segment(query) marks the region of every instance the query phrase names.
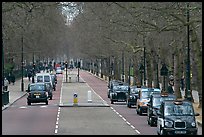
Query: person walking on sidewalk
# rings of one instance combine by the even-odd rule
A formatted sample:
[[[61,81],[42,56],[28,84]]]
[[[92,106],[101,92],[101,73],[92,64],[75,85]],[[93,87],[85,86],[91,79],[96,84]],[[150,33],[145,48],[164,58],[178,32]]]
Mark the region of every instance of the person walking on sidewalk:
[[[15,82],[15,77],[13,73],[11,76],[11,81],[13,84],[14,86]]]
[[[4,90],[7,91],[8,89],[9,82],[5,76],[4,81]]]

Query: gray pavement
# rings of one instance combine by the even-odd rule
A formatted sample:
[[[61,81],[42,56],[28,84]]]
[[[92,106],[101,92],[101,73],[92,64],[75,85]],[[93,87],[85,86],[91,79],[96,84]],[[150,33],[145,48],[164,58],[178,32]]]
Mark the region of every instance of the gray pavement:
[[[79,82],[77,82],[77,72],[75,71],[73,71],[68,73],[67,82],[64,76],[62,87],[62,90],[61,95],[60,102],[59,106],[63,107],[67,107],[68,106],[72,107],[77,104],[78,107],[82,106],[85,107],[85,106],[89,107],[93,106],[104,107],[109,107],[109,105],[92,90],[91,87],[88,86],[83,79],[79,78]],[[27,77],[23,79],[24,83],[24,91],[21,91],[21,79],[16,80],[15,84],[13,86],[12,82],[8,87],[9,95],[9,103],[6,105],[2,106],[2,111],[6,109],[7,107],[11,105],[20,98],[26,95],[26,91],[28,83],[31,83],[29,82]],[[193,104],[195,111],[199,113],[201,115],[196,117],[196,118],[198,125],[202,126],[202,108],[198,108],[198,92],[193,90],[193,97],[195,101]],[[74,93],[77,93],[77,103],[74,103]],[[67,85],[71,83],[76,85],[71,87],[76,87],[72,89]],[[91,91],[91,98],[92,102],[88,101],[88,97],[90,100],[90,92],[89,92],[89,98],[88,96],[88,91],[89,91]],[[79,88],[75,88],[77,87],[81,87]],[[68,91],[70,92],[65,92]]]

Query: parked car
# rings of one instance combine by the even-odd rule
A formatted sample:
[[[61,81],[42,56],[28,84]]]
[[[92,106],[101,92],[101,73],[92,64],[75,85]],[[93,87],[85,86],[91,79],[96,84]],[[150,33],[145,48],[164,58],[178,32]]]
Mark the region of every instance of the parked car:
[[[147,113],[147,105],[150,100],[150,95],[156,92],[159,93],[161,93],[161,90],[156,88],[141,88],[141,90],[139,90],[137,101],[136,106],[136,110],[137,114],[142,115],[143,113]]]
[[[111,90],[110,91],[110,99],[112,105],[114,102],[126,102],[126,95],[128,91],[129,85],[127,83],[121,82],[115,85],[113,85],[113,89]]]
[[[46,88],[46,84],[44,83],[30,83],[32,84],[28,84],[28,89],[25,91],[28,93],[27,100],[27,104],[30,105],[32,104],[30,103],[36,103],[43,102],[47,103],[45,104],[48,105],[48,93]]]
[[[197,132],[198,130],[196,121],[195,116],[199,116],[199,113],[195,113],[194,110],[192,103],[192,102],[185,100],[166,100],[162,102],[161,105],[160,109],[157,114],[158,115],[157,122],[157,131],[158,135],[175,135],[179,134],[179,135],[183,134],[190,135],[197,135]]]
[[[127,100],[126,104],[127,102],[127,107],[131,108],[132,105],[136,105],[136,100],[137,102],[138,95],[140,88],[136,86],[130,86],[130,92],[128,91],[127,96]]]
[[[173,94],[169,94],[165,92],[163,93],[154,93],[150,96],[150,100],[148,104],[146,105],[148,106],[147,111],[147,123],[151,126],[156,126],[157,124],[157,112],[159,111],[161,104],[162,101],[167,100],[175,100],[176,98],[177,97]]]

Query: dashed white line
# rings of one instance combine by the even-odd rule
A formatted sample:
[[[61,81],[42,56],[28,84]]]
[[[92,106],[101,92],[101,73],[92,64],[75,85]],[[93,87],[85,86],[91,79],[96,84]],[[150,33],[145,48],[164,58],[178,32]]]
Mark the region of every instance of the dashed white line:
[[[137,132],[138,134],[142,134],[136,129],[136,131],[135,128],[132,124],[131,126],[131,123],[126,120],[120,113],[119,115],[119,111],[118,113],[114,108],[111,107],[112,110],[120,117],[132,128],[134,129],[136,133]]]
[[[141,134],[138,130],[134,130],[139,134]]]

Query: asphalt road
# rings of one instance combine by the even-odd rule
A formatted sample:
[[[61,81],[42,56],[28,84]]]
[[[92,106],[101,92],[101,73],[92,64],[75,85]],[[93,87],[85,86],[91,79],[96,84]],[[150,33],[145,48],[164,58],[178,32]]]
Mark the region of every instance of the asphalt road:
[[[129,108],[126,106],[125,102],[110,104],[110,100],[107,96],[107,84],[105,81],[101,80],[89,73],[84,71],[80,71],[80,83],[76,82],[77,80],[76,76],[77,74],[73,72],[73,75],[70,75],[71,81],[67,83],[64,82],[63,75],[58,74],[58,79],[57,90],[53,92],[53,100],[49,100],[49,104],[39,103],[34,104],[34,103],[30,106],[27,105],[27,101],[25,96],[17,101],[9,107],[6,110],[2,111],[2,134],[5,135],[157,135],[156,131],[156,127],[150,127],[147,123],[147,115],[140,116],[136,114],[135,107]],[[73,107],[73,93],[77,93],[78,97],[77,99],[78,103],[78,107]],[[87,91],[92,91],[92,102],[90,103],[87,102]],[[202,127],[199,127],[198,135],[202,135]]]

